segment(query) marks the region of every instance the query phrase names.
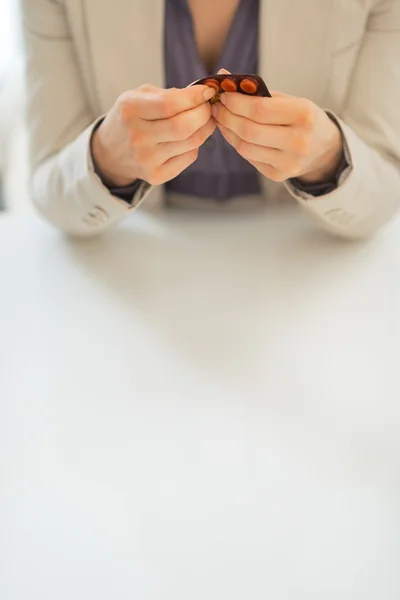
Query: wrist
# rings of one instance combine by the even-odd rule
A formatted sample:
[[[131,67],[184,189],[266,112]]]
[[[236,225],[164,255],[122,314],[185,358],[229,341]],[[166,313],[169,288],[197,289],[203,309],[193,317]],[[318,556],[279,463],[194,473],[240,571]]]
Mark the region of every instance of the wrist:
[[[137,178],[128,177],[118,172],[117,165],[113,164],[115,163],[104,139],[103,121],[94,131],[91,138],[90,149],[95,171],[105,186],[109,188],[116,188],[129,186],[135,182]]]
[[[301,175],[297,178],[301,183],[306,184],[323,183],[331,181],[334,176],[335,176],[343,158],[344,149],[342,135],[336,124],[330,119],[331,132],[327,144],[327,149],[321,156],[318,161],[311,170]]]

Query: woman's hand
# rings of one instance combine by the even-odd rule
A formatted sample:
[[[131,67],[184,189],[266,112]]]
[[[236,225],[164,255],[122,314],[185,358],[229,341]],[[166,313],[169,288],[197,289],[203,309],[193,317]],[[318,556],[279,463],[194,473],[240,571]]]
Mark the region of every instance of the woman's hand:
[[[341,134],[338,128],[325,112],[309,100],[273,93],[271,98],[245,96],[238,93],[223,93],[221,97],[221,104],[213,104],[212,113],[223,136],[236,150],[265,176],[274,181],[281,182],[291,178],[299,178],[303,183],[322,182],[328,180],[335,172],[342,156],[343,146]]]
[[[153,185],[163,184],[178,175],[197,159],[198,149],[215,130],[217,123],[211,118],[211,108],[208,101],[215,94],[214,90],[206,86],[195,86],[184,89],[161,89],[151,85],[145,85],[135,90],[124,93],[116,102],[92,137],[92,155],[97,170],[104,181],[111,186],[120,187],[128,185],[136,179],[142,179]]]

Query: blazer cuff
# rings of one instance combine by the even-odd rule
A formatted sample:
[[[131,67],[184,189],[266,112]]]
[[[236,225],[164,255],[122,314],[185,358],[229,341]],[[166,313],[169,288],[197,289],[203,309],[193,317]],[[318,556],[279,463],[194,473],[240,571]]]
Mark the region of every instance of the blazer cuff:
[[[91,154],[91,138],[98,121],[88,127],[70,144],[63,148],[60,152],[37,167],[33,174],[32,185],[32,192],[34,204],[43,215],[66,232],[72,235],[85,236],[95,235],[105,230],[122,219],[142,202],[153,187],[144,181],[135,192],[129,205],[125,202],[112,195],[96,173]]]
[[[91,141],[94,132],[105,117],[101,117],[92,124],[81,136],[80,140],[84,147],[85,156],[86,176],[84,183],[86,190],[86,198],[91,200],[88,212],[84,222],[88,227],[94,229],[98,228],[102,229],[109,224],[120,219],[126,213],[138,207],[150,190],[152,186],[146,182],[142,182],[133,188],[128,202],[113,194],[111,190],[105,185],[96,171],[91,150]]]
[[[103,184],[109,191],[112,195],[132,206],[137,194],[146,182],[139,179],[126,186],[120,187],[114,187],[107,185],[107,181],[104,181],[94,162],[92,148],[92,139],[95,132],[104,120],[105,116],[103,115],[93,124],[90,140],[90,149],[91,161],[95,173]]]
[[[348,170],[351,165],[351,160],[349,147],[338,119],[331,111],[325,111],[328,116],[336,125],[340,131],[343,143],[343,152],[342,157],[336,171],[329,181],[312,183],[303,183],[296,178],[288,180],[288,186],[292,186],[303,198],[318,197],[326,195],[332,192],[343,183],[346,174],[348,174]]]
[[[339,128],[343,137],[344,153],[347,165],[338,178],[338,184],[336,188],[325,195],[317,197],[299,189],[289,180],[284,183],[287,190],[300,204],[311,217],[332,232],[345,237],[360,237],[356,232],[363,230],[363,223],[371,217],[371,206],[366,202],[365,195],[358,192],[362,187],[364,173],[369,167],[371,160],[369,149],[366,145],[348,125],[333,112],[326,110],[327,114],[333,119]]]
[[[343,173],[349,166],[348,160],[346,158],[345,152],[343,152],[341,159],[335,173],[333,175],[330,180],[322,182],[306,183],[301,182],[299,179],[295,178],[290,179],[290,183],[300,192],[302,192],[314,197],[320,197],[332,192],[338,187]]]
[[[97,171],[94,164],[91,148],[91,143],[93,134],[105,118],[104,115],[96,120],[83,135],[87,136],[86,147],[86,162],[89,174],[89,178],[98,191],[101,189],[102,195],[107,198],[109,202],[112,202],[114,207],[118,204],[126,209],[130,210],[137,207],[152,188],[151,184],[139,179],[125,188],[110,188],[105,185]],[[121,192],[125,192],[122,198],[116,192]]]

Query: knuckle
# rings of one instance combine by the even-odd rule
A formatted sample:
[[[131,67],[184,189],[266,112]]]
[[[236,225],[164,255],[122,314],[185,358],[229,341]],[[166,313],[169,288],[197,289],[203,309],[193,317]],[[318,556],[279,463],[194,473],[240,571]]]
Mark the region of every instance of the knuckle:
[[[146,134],[143,132],[137,129],[132,129],[130,133],[130,138],[131,146],[135,147],[141,147],[146,141]]]
[[[199,149],[197,148],[189,152],[188,156],[188,160],[189,164],[190,164],[194,163],[197,159],[199,154]]]
[[[293,150],[295,154],[303,156],[308,154],[310,147],[310,139],[308,133],[304,131],[301,131],[294,137],[293,142]]]
[[[235,147],[237,151],[240,155],[245,156],[248,154],[249,146],[249,144],[242,139],[240,138],[236,141]]]
[[[196,107],[204,104],[204,90],[203,86],[196,86],[198,85],[187,88],[189,90],[188,95],[188,103],[190,108],[196,108]]]
[[[255,98],[253,102],[253,106],[251,112],[251,116],[255,122],[261,122],[264,120],[265,116],[265,103],[259,98]]]
[[[307,128],[311,128],[314,124],[316,116],[315,106],[310,100],[306,99],[300,99],[300,105],[299,120],[302,125]]]
[[[276,174],[274,178],[274,181],[278,183],[282,183],[287,180],[287,176],[284,174],[279,172],[279,173]]]
[[[260,172],[267,178],[272,180],[272,174],[273,168],[268,164],[262,164],[257,167]]]
[[[191,120],[189,116],[185,114],[182,114],[172,119],[172,128],[173,132],[178,140],[184,140],[189,138],[193,132],[193,129],[191,125]]]
[[[253,130],[252,125],[249,121],[244,120],[240,127],[239,135],[242,140],[250,140],[252,136]]]
[[[142,167],[147,168],[151,166],[154,162],[154,153],[148,148],[140,148],[136,153],[136,154],[138,161]]]
[[[270,174],[269,177],[272,181],[279,183],[280,183],[284,182],[287,178],[287,177],[283,172],[273,169]]]
[[[195,118],[194,120],[197,125],[197,127],[202,127],[208,123],[210,119],[211,114],[211,110],[210,106],[206,105],[202,105],[201,107],[197,108],[193,111],[194,116],[195,114]]]
[[[195,149],[202,145],[204,142],[206,138],[205,132],[201,131],[202,130],[198,130],[190,136],[188,142],[189,140],[189,148],[191,149]]]
[[[215,116],[216,122],[217,122],[223,125],[228,126],[229,122],[227,109],[222,104],[222,107],[219,103],[215,105],[218,111],[216,118]]]
[[[132,118],[133,112],[133,101],[131,96],[127,93],[123,93],[117,100],[118,110],[121,121],[125,124],[129,123],[130,119]]]
[[[199,150],[197,147],[193,152],[193,160],[197,160],[197,159],[199,155]]]
[[[249,127],[247,123],[244,121],[242,121],[238,129],[238,134],[241,139],[245,139],[248,135],[249,131]]]
[[[171,114],[173,110],[173,100],[172,95],[168,94],[166,90],[163,90],[158,94],[157,99],[158,108],[161,118],[168,118]]]
[[[141,92],[145,92],[147,93],[156,91],[158,88],[152,84],[148,83],[145,83],[138,87],[137,90]]]
[[[211,105],[209,102],[205,102],[207,103],[201,105],[200,107],[200,111],[201,110],[205,120],[207,121],[210,118],[211,114]]]
[[[190,136],[190,132],[186,124],[181,120],[175,120],[172,124],[172,129],[174,136],[175,140],[182,141],[188,139]]]
[[[301,172],[302,168],[302,161],[297,157],[293,157],[289,162],[287,166],[289,172],[292,177],[297,175]]]
[[[165,177],[163,175],[162,171],[159,169],[155,169],[151,171],[150,171],[148,175],[146,180],[149,184],[154,186],[161,185],[166,181]]]

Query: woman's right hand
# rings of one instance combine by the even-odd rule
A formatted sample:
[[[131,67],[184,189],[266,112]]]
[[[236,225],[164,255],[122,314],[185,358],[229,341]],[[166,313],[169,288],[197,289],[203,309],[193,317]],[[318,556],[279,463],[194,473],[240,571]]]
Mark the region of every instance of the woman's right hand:
[[[163,184],[177,176],[198,158],[198,149],[215,130],[216,124],[211,115],[211,109],[209,101],[215,92],[208,86],[198,85],[182,89],[163,89],[150,85],[143,85],[137,89],[123,93],[95,132],[92,138],[92,156],[98,172],[105,183],[111,187],[123,187],[130,184],[137,179],[141,179],[153,185]]]

